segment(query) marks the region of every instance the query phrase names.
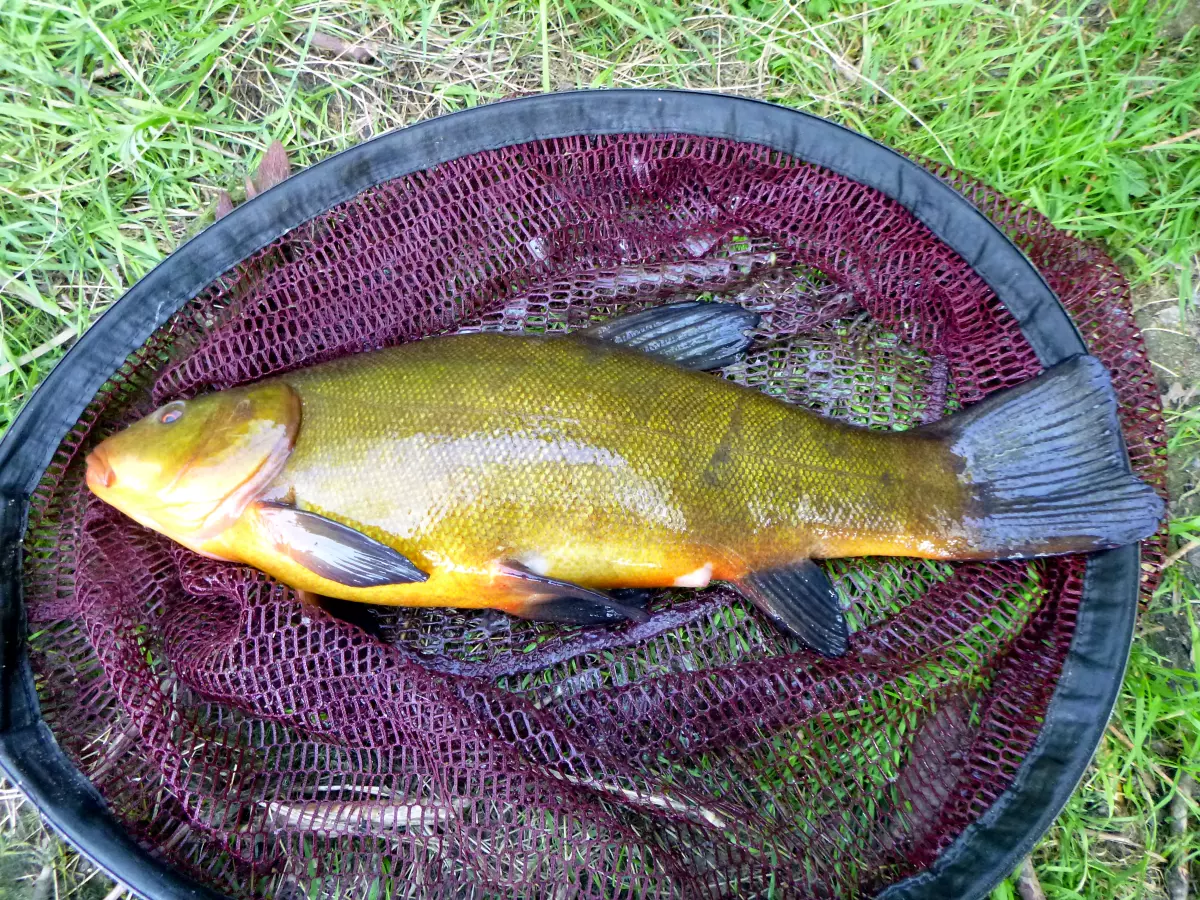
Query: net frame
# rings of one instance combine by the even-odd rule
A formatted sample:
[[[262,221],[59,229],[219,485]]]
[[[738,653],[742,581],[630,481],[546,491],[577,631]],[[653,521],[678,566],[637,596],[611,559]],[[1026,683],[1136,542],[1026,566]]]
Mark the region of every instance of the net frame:
[[[934,174],[860,135],[815,117],[756,101],[690,92],[614,90],[534,97],[461,112],[395,132],[335,156],[254,200],[186,244],[137,284],[76,344],[31,400],[0,446],[0,532],[6,549],[0,561],[0,765],[82,852],[140,893],[154,897],[217,897],[167,868],[124,833],[104,807],[102,799],[60,751],[40,717],[24,640],[20,546],[28,498],[56,449],[103,382],[177,310],[225,272],[302,223],[377,184],[484,150],[573,135],[628,134],[688,134],[758,144],[845,175],[897,201],[970,264],[1012,314],[1043,366],[1086,350],[1077,330],[1040,274],[996,226]],[[1089,561],[1076,631],[1039,737],[1008,790],[925,871],[882,892],[884,897],[982,896],[1007,873],[1050,824],[1082,775],[1115,701],[1130,646],[1139,579],[1138,548],[1128,547],[1097,555]]]

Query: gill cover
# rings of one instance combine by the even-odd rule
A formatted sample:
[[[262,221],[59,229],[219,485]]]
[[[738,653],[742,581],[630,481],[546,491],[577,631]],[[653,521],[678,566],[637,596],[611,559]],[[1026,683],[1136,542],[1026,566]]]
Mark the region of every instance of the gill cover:
[[[88,457],[87,484],[94,493],[135,520],[193,548],[231,525],[244,509],[281,470],[293,446],[300,425],[301,403],[292,389],[279,381],[169,403],[98,445]]]

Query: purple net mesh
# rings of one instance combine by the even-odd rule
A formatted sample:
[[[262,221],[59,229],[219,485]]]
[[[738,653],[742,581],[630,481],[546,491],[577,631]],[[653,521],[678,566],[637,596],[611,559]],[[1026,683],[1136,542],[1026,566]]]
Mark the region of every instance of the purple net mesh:
[[[860,897],[925,868],[1006,789],[1036,737],[1071,638],[1082,590],[1083,558],[970,565],[876,558],[828,563],[855,635],[850,656],[821,660],[779,634],[727,589],[662,594],[650,622],[603,631],[534,624],[494,614],[433,610],[373,610],[382,640],[310,606],[257,572],[196,557],[95,501],[82,486],[83,455],[98,440],[161,402],[374,348],[455,330],[567,331],[627,310],[684,298],[718,296],[764,313],[750,356],[724,375],[830,416],[886,430],[924,423],[1040,371],[1016,324],[970,267],[896,203],[853,181],[755,145],[694,136],[566,138],[482,153],[380,185],[292,230],[193,299],[111,378],[60,448],[31,504],[26,557],[26,601],[43,716],[63,748],[138,840],[174,865],[232,897],[477,898]],[[938,170],[1020,244],[1065,303],[1093,351],[1113,372],[1134,469],[1161,490],[1165,479],[1159,399],[1121,274],[1106,256],[960,173]],[[1163,551],[1162,536],[1143,547],[1144,589],[1151,589]]]

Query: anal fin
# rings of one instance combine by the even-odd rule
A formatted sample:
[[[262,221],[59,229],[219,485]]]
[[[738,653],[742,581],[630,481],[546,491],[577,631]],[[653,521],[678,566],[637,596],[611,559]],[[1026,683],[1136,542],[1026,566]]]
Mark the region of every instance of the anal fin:
[[[635,600],[629,603],[604,592],[591,589],[569,582],[538,574],[516,561],[503,561],[499,568],[501,573],[523,584],[519,601],[507,603],[504,610],[520,617],[532,620],[583,625],[612,623],[622,621],[645,622],[650,616]]]
[[[836,592],[822,569],[811,560],[804,560],[790,566],[753,572],[736,582],[740,592],[767,616],[781,631],[795,637],[814,651],[825,656],[836,657],[844,655],[849,647],[849,633]]]

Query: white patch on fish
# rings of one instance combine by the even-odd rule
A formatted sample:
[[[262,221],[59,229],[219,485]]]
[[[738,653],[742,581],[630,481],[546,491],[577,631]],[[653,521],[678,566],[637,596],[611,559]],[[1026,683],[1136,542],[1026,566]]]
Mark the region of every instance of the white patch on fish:
[[[713,570],[712,562],[708,562],[699,568],[691,572],[676,578],[673,583],[675,587],[698,588],[704,588],[710,583]]]
[[[542,555],[535,552],[523,554],[519,557],[520,561],[527,569],[535,574],[545,576],[549,569],[549,561]]]
[[[918,543],[918,550],[923,553],[933,553],[936,548],[929,540],[923,540]]]

